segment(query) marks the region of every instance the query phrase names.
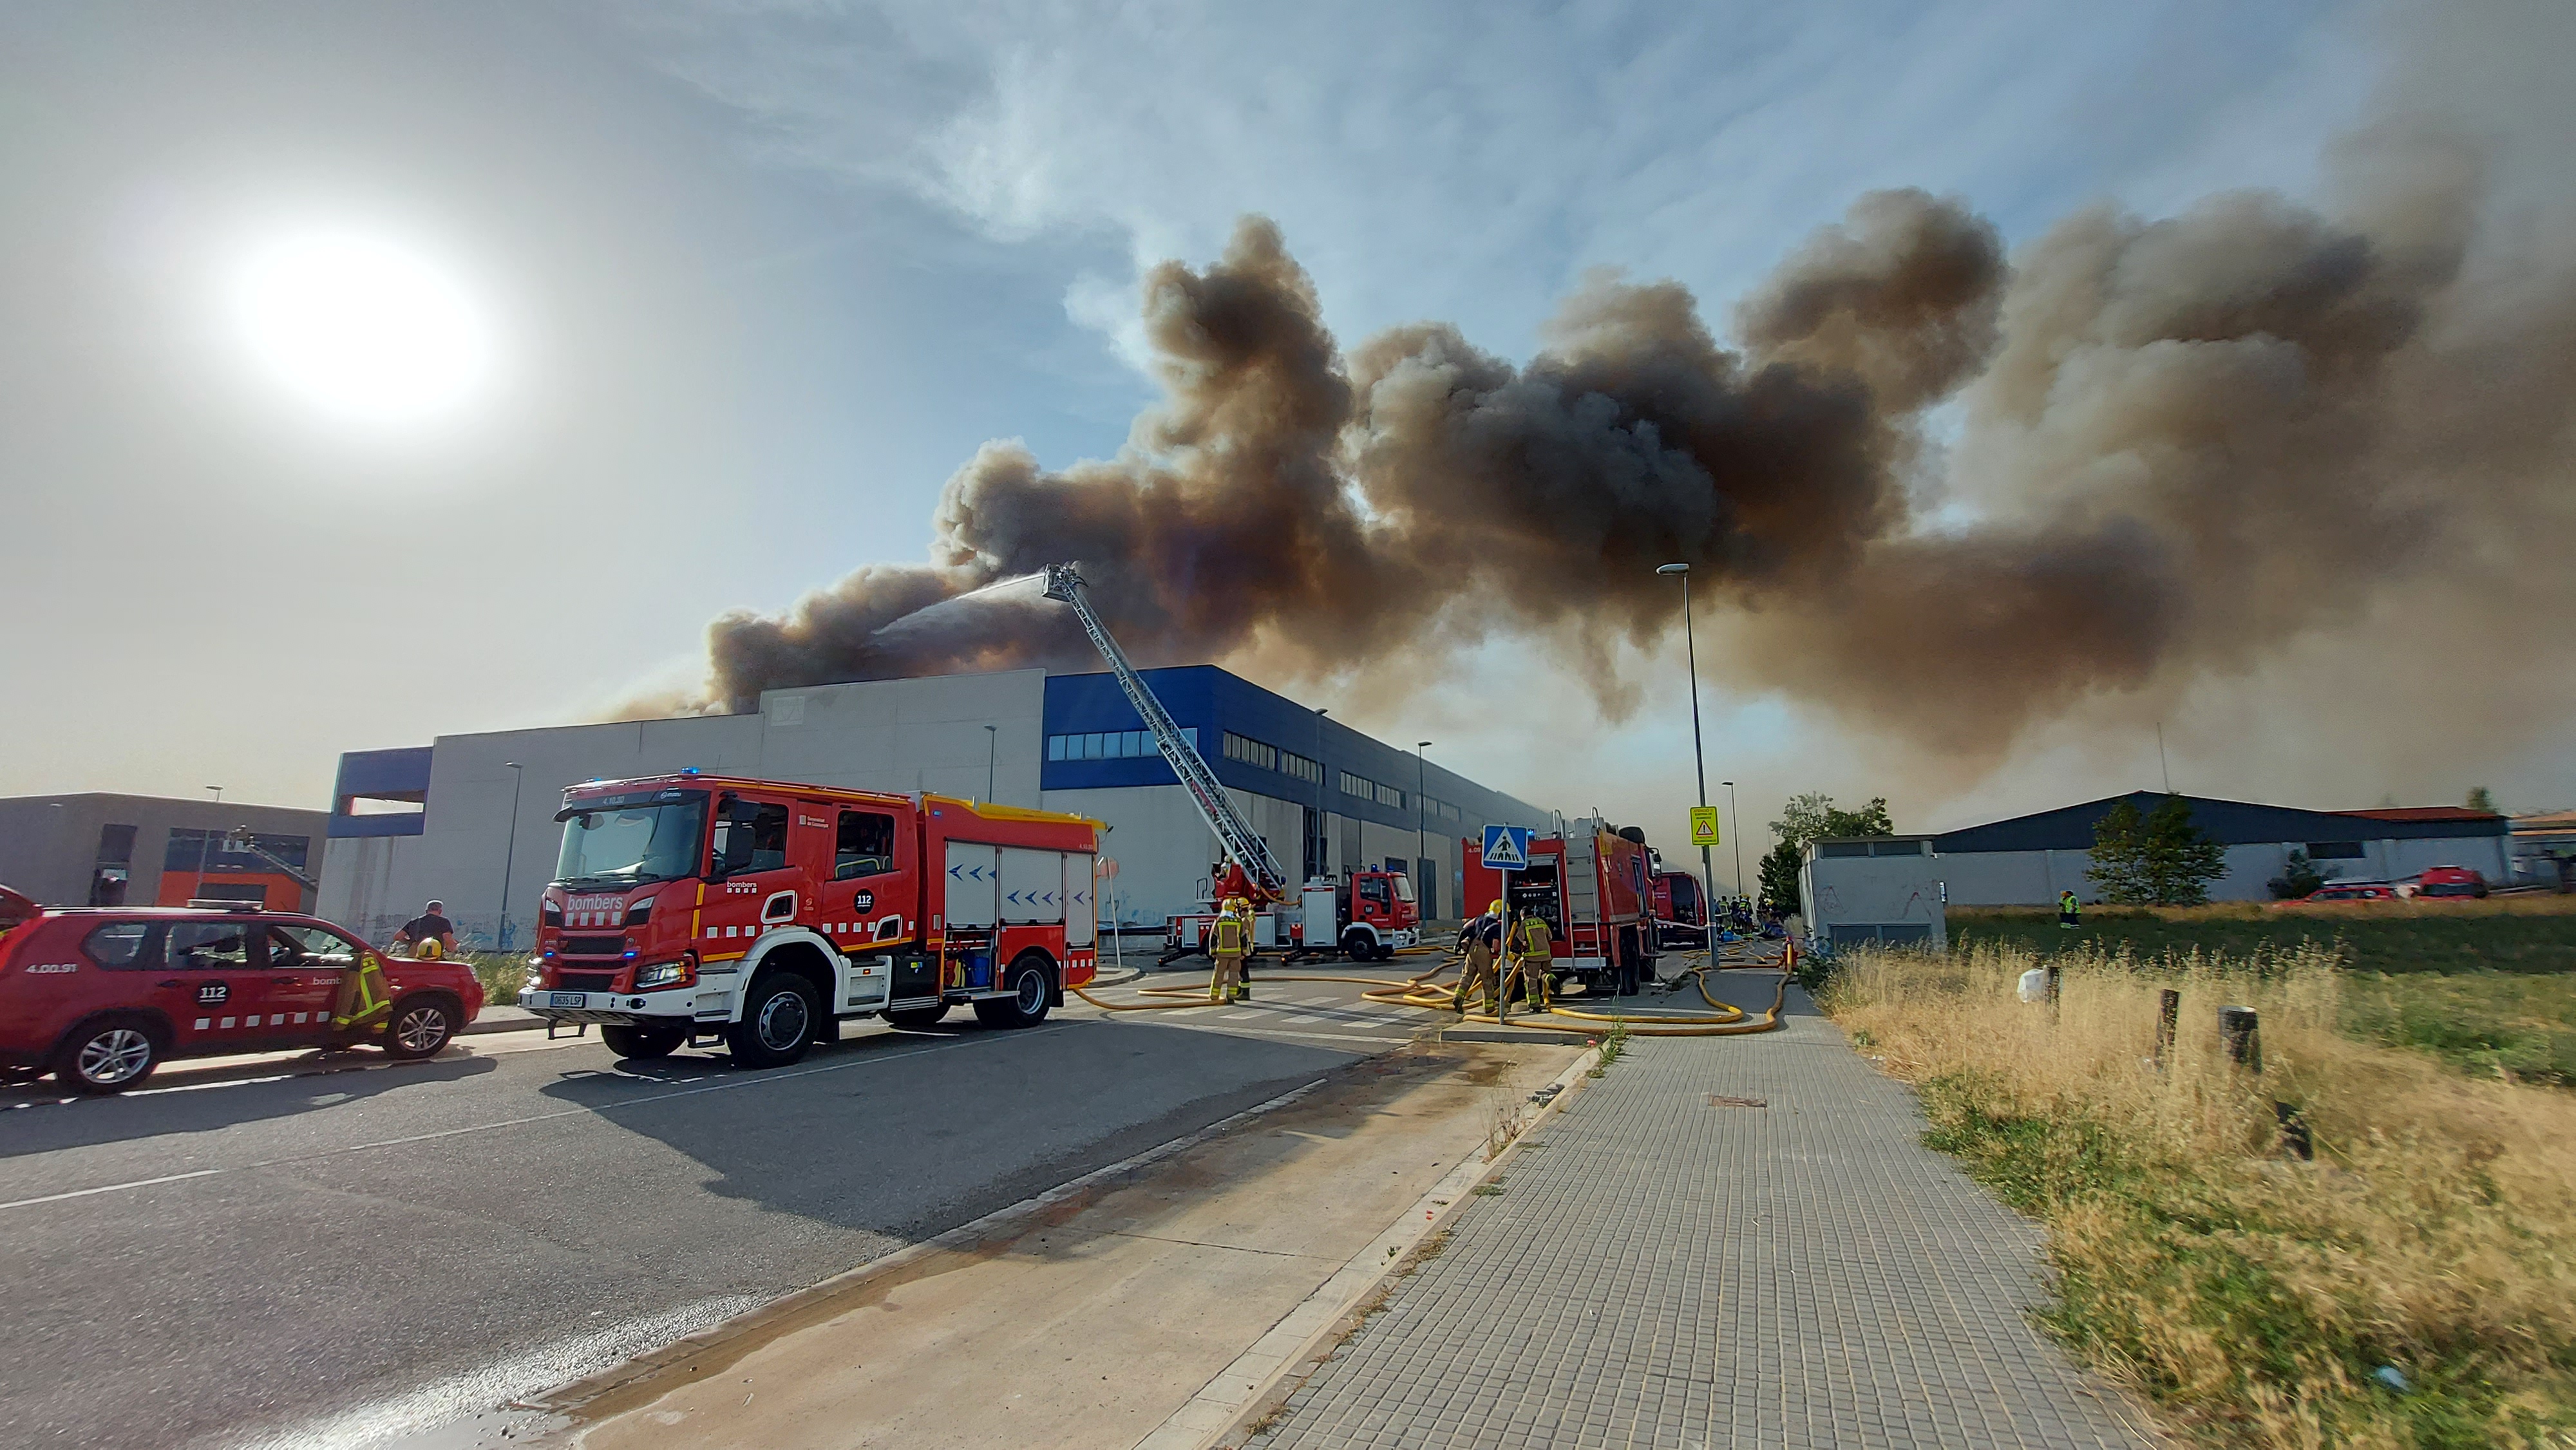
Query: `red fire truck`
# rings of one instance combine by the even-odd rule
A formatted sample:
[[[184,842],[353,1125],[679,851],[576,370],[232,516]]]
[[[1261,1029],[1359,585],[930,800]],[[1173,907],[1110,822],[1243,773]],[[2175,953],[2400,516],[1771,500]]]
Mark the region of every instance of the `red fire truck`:
[[[1652,913],[1657,923],[1659,948],[1666,951],[1702,948],[1710,943],[1710,922],[1709,903],[1699,877],[1686,871],[1672,871],[1657,865],[1650,870]]]
[[[1419,945],[1419,904],[1411,879],[1403,872],[1372,869],[1347,872],[1337,881],[1323,877],[1312,878],[1301,888],[1295,905],[1255,908],[1253,947],[1289,949],[1292,958],[1336,954],[1358,961],[1390,959],[1397,949]],[[1170,917],[1162,963],[1204,952],[1207,931],[1223,898],[1236,895],[1257,903],[1263,899],[1240,869],[1228,863],[1211,870],[1212,898],[1198,911]]]
[[[1596,818],[1574,821],[1563,835],[1533,838],[1528,846],[1528,868],[1511,872],[1507,892],[1501,872],[1482,866],[1481,841],[1463,840],[1465,906],[1478,911],[1495,899],[1505,899],[1514,912],[1533,905],[1551,928],[1557,980],[1581,979],[1588,995],[1631,995],[1652,976],[1659,951],[1659,929],[1652,912],[1652,865],[1642,831],[1634,827],[1614,829]]]
[[[572,786],[557,817],[565,828],[556,878],[542,898],[534,975],[520,1005],[555,1023],[599,1023],[606,1044],[625,1057],[657,1058],[701,1037],[719,1038],[748,1066],[784,1065],[835,1034],[838,1019],[879,1015],[901,1027],[927,1026],[964,1002],[989,1026],[1033,1026],[1095,972],[1094,864],[1099,824],[1082,817],[968,802],[935,794],[895,795],[686,773]]]

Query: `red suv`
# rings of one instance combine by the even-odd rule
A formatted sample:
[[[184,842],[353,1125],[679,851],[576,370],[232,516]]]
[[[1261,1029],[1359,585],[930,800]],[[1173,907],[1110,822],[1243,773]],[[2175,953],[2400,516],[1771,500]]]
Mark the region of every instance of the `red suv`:
[[[251,908],[47,908],[0,886],[0,1073],[29,1077],[50,1070],[68,1087],[93,1094],[121,1091],[143,1082],[165,1058],[375,1044],[395,1058],[433,1055],[480,1012],[485,994],[467,964],[383,956],[316,917]],[[391,1010],[354,1029],[334,1028],[346,978],[371,956],[381,969]]]
[[[2468,897],[2483,898],[2489,895],[2490,887],[2483,875],[2475,869],[2446,864],[2427,868],[2416,879],[2416,896],[2429,898],[2452,897]]]

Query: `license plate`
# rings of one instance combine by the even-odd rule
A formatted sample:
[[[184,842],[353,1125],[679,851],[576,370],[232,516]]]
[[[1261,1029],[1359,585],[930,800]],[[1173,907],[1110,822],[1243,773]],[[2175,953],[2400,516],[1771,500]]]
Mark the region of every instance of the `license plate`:
[[[587,994],[575,992],[554,992],[549,995],[549,1005],[555,1007],[580,1008],[586,1005]]]

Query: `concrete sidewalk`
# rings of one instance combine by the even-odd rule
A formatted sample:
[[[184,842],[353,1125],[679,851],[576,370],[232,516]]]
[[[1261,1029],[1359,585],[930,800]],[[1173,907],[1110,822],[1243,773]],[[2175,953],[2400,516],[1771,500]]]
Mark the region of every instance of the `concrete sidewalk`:
[[[1711,1039],[1632,1039],[1625,1055],[1533,1134],[1452,1221],[1453,1236],[1247,1440],[1252,1450],[1358,1446],[1412,1447],[2141,1446],[2157,1443],[2120,1391],[2072,1366],[2024,1317],[2042,1297],[2038,1227],[2010,1212],[1918,1140],[1925,1124],[1909,1092],[1878,1073],[1793,989],[1789,1025],[1773,1035]]]

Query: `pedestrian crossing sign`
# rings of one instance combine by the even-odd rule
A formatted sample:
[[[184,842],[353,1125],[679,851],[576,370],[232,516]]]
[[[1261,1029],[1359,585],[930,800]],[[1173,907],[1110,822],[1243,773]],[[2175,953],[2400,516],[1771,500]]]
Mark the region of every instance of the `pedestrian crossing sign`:
[[[1487,869],[1520,870],[1527,867],[1530,832],[1528,828],[1488,824],[1484,829],[1482,863]]]
[[[1711,806],[1693,807],[1689,811],[1691,844],[1698,846],[1713,846],[1721,844],[1718,808]]]

